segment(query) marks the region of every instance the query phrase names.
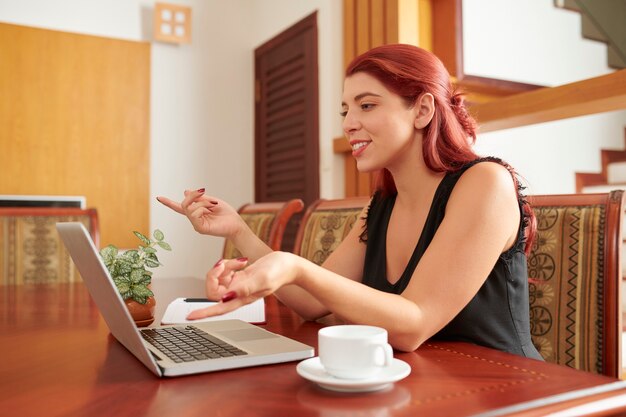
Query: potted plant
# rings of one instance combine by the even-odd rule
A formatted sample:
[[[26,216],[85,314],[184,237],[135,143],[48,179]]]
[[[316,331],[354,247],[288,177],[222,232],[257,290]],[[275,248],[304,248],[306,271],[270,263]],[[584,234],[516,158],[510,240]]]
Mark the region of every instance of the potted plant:
[[[145,268],[155,268],[161,265],[156,254],[158,247],[170,251],[170,245],[164,241],[164,234],[157,228],[153,233],[153,240],[137,231],[133,232],[142,243],[135,249],[120,251],[115,245],[109,245],[100,250],[100,254],[120,294],[124,300],[137,326],[142,327],[151,324],[154,318],[155,299],[150,287],[152,272]]]

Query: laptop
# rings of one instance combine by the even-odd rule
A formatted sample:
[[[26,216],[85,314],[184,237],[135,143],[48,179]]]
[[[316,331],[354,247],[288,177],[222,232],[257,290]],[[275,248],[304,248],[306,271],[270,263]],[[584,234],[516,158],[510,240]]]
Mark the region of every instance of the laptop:
[[[223,320],[184,324],[176,326],[159,326],[140,329],[134,323],[112,279],[87,231],[81,222],[66,222],[55,225],[81,275],[91,295],[114,337],[150,370],[159,377],[165,376],[169,377],[300,360],[314,356],[314,348],[240,320]],[[177,339],[192,339],[194,344],[175,347],[171,346],[181,343]]]

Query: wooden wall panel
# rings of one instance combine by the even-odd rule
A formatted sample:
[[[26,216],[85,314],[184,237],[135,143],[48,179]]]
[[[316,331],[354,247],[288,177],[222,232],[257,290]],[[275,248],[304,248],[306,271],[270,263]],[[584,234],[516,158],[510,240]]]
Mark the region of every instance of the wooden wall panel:
[[[344,0],[344,66],[347,66],[354,57],[374,47],[386,44],[397,43],[416,43],[418,30],[419,10],[419,2],[424,0]],[[358,173],[347,144],[344,150],[349,153],[344,155],[346,179],[345,193],[346,197],[370,195],[375,182],[376,173]],[[344,138],[335,138],[336,143],[346,142]]]
[[[150,47],[148,43],[126,41],[4,24],[0,25],[0,194],[86,195],[88,207],[95,207],[99,212],[102,244],[114,243],[124,248],[137,245],[131,230],[149,231],[149,125]]]

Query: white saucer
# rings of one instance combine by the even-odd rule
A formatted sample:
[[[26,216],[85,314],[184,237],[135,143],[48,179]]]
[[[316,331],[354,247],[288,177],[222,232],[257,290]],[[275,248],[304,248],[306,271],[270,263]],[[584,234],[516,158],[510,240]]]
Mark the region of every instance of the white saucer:
[[[296,369],[298,374],[306,379],[316,383],[321,387],[329,390],[343,392],[369,392],[381,390],[387,387],[393,383],[404,378],[410,374],[412,368],[405,362],[394,358],[390,367],[383,368],[377,375],[369,378],[355,380],[338,378],[328,374],[322,366],[318,356],[304,360],[298,364]]]

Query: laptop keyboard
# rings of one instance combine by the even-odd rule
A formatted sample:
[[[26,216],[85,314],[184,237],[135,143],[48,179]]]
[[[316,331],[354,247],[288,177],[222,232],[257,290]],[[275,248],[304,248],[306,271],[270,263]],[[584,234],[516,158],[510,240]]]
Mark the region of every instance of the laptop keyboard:
[[[185,327],[173,327],[153,329],[142,329],[141,333],[144,339],[155,347],[173,361],[178,363],[209,359],[246,355],[246,352],[220,339],[205,332],[194,326],[187,326]]]

